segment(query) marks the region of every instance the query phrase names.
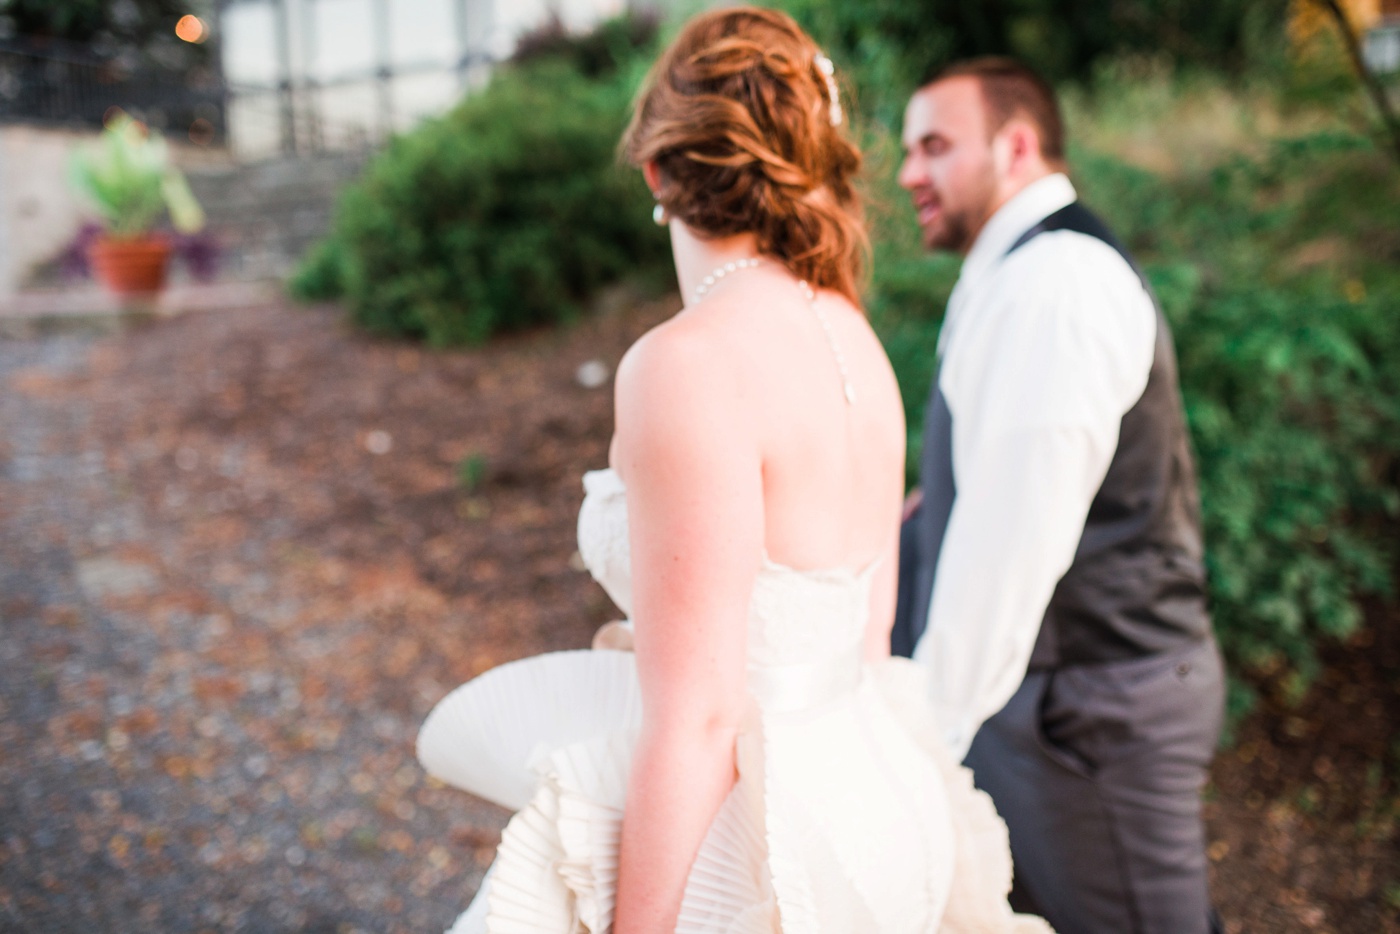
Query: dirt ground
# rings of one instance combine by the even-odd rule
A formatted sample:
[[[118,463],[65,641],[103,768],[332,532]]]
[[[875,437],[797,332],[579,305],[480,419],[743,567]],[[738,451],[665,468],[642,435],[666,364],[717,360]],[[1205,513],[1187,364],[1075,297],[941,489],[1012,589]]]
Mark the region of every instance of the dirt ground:
[[[413,756],[415,730],[431,705],[457,683],[510,658],[582,644],[615,610],[578,564],[573,535],[582,471],[604,465],[611,422],[610,382],[586,389],[578,368],[596,359],[610,372],[628,344],[672,308],[665,303],[620,307],[566,330],[511,338],[477,350],[437,352],[349,333],[336,311],[271,305],[247,311],[185,315],[113,338],[56,337],[0,345],[0,931],[441,931],[466,903],[490,860],[507,814],[426,779]],[[1360,636],[1329,651],[1320,687],[1296,710],[1267,701],[1219,757],[1207,803],[1215,894],[1230,932],[1400,932],[1400,613],[1376,606]]]

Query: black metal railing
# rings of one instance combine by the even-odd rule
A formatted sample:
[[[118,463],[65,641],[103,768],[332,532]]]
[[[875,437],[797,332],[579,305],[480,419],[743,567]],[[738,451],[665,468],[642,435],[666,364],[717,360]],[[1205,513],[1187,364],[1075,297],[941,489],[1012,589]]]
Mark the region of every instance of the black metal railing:
[[[12,38],[0,40],[0,123],[28,123],[72,127],[100,128],[112,108],[120,108],[172,137],[185,137],[204,145],[223,141],[226,129],[227,88],[212,67],[200,66],[185,70],[166,69],[152,64],[128,64],[118,57],[105,57],[85,47],[49,41]]]
[[[226,145],[243,157],[312,155],[324,152],[371,148],[383,142],[399,124],[392,88],[398,81],[434,73],[449,77],[466,93],[469,86],[481,83],[497,61],[485,53],[473,53],[456,62],[410,64],[349,73],[317,81],[301,78],[262,85],[229,83],[214,67],[202,65],[182,70],[124,61],[121,56],[105,56],[84,45],[17,37],[0,39],[0,124],[21,123],[82,129],[100,129],[114,108],[120,108],[173,140],[187,139],[201,145]],[[363,108],[353,114],[325,105],[324,96],[348,89],[362,89],[366,98]]]

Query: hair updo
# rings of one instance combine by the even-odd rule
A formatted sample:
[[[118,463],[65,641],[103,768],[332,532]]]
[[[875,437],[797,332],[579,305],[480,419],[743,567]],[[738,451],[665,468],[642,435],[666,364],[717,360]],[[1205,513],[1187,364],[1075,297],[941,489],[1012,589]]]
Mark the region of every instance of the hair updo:
[[[867,244],[860,201],[852,183],[862,158],[839,124],[834,84],[822,69],[820,50],[790,17],[774,10],[732,7],[693,18],[651,69],[622,142],[622,155],[637,167],[654,160],[662,177],[657,199],[667,211],[703,236],[718,237],[752,231],[757,236],[759,252],[777,258],[815,287],[836,289],[858,305]]]

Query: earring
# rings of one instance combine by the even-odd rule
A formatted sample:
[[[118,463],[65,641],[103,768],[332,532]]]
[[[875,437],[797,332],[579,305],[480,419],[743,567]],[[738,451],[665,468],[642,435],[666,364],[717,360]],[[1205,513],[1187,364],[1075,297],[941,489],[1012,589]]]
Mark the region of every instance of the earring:
[[[844,116],[839,97],[839,90],[834,76],[835,72],[834,63],[825,54],[818,52],[815,57],[815,63],[824,80],[827,89],[829,108],[829,121],[832,126],[840,126],[843,122]]]
[[[653,222],[658,226],[664,227],[667,226],[670,220],[670,213],[659,201],[653,206],[652,217]]]

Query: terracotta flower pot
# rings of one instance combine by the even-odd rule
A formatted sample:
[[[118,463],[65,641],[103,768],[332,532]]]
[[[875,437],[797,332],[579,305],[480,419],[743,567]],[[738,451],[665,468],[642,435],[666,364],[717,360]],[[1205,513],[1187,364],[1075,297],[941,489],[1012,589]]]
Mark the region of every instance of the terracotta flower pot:
[[[159,292],[164,286],[167,266],[172,247],[168,238],[160,235],[149,235],[135,239],[122,239],[105,236],[93,242],[88,251],[89,262],[97,278],[118,295],[147,295]]]

